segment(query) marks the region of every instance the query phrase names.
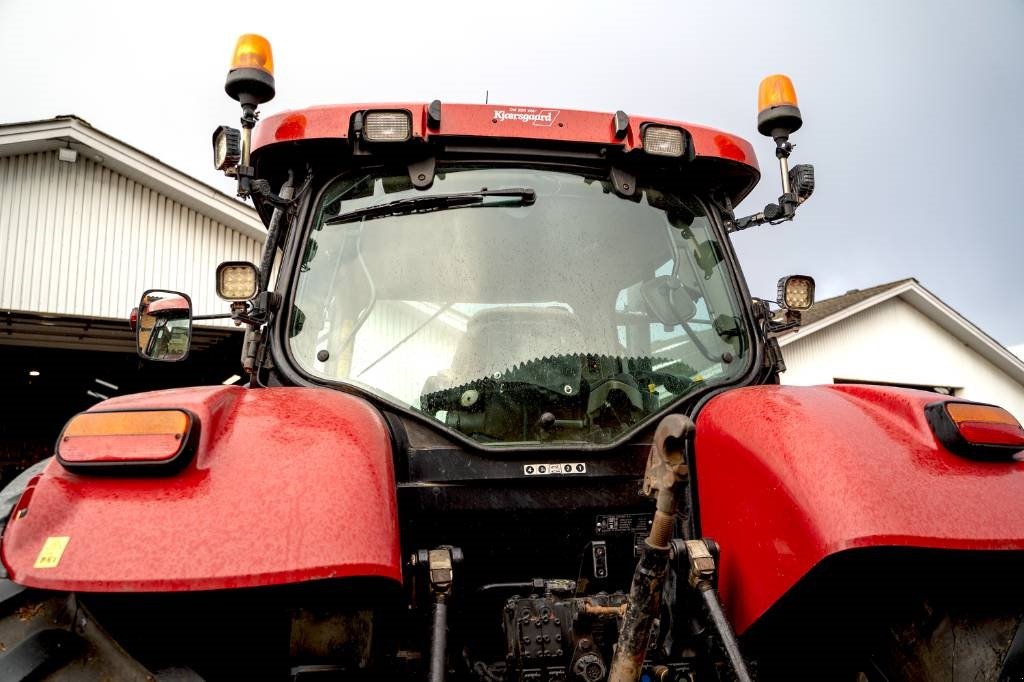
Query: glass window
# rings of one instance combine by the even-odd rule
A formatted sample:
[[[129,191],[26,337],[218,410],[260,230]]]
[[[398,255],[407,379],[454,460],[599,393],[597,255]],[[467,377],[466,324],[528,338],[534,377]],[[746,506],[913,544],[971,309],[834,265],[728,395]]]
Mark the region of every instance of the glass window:
[[[322,379],[353,384],[392,402],[419,411],[480,442],[499,444],[560,441],[608,443],[705,382],[730,378],[742,370],[747,338],[719,249],[700,204],[686,195],[645,187],[631,200],[614,195],[605,181],[566,173],[524,169],[464,169],[439,172],[430,191],[414,190],[404,174],[341,177],[325,191],[307,244],[292,311],[291,354],[303,370]],[[494,190],[523,190],[495,197]]]

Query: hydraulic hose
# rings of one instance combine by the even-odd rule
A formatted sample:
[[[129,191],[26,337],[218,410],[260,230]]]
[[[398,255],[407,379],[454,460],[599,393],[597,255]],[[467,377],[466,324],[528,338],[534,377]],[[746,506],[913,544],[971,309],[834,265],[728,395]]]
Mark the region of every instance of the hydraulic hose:
[[[738,682],[753,682],[747,669],[731,626],[728,621],[714,590],[710,584],[701,587],[700,591],[707,610],[718,632],[736,676]]]
[[[286,209],[281,206],[275,206],[269,224],[260,266],[260,284],[259,291],[266,291],[268,287],[277,249],[277,245]],[[294,194],[294,173],[289,169],[287,179],[280,189],[280,198],[290,200]]]
[[[438,596],[433,608],[433,624],[431,637],[430,682],[443,682],[445,678],[446,668],[447,633],[447,605],[442,594]]]

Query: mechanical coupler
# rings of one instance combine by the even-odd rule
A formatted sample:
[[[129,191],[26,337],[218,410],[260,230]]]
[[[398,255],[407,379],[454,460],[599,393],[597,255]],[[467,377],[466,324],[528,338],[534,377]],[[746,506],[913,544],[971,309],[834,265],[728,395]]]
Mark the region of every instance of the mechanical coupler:
[[[660,614],[662,589],[669,565],[670,545],[675,515],[678,507],[677,488],[687,480],[688,472],[684,457],[685,441],[695,430],[693,422],[686,416],[674,414],[665,416],[658,424],[646,466],[643,488],[644,494],[656,498],[656,509],[650,533],[635,571],[609,675],[609,682],[636,682],[639,678],[647,651],[653,624]]]

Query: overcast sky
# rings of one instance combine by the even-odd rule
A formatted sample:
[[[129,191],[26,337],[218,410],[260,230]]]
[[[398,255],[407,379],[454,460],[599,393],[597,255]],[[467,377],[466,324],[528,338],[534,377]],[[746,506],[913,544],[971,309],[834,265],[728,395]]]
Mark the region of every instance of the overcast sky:
[[[229,193],[234,184],[210,169],[210,133],[218,123],[237,124],[238,107],[221,89],[236,36],[244,32],[263,33],[274,47],[278,97],[263,108],[265,114],[318,103],[416,100],[482,103],[487,89],[492,103],[615,111],[693,121],[740,134],[754,142],[765,178],[739,211],[751,214],[780,194],[772,141],[756,135],[756,89],[762,76],[782,71],[794,78],[804,119],[793,162],[815,164],[818,189],[792,224],[754,229],[734,237],[754,294],[773,298],[776,277],[797,271],[817,277],[820,298],[911,276],[1003,344],[1024,343],[1024,229],[1019,208],[1024,186],[1024,57],[1024,4],[1021,0],[805,2],[428,2],[69,2],[0,0],[0,123],[74,113],[99,128]]]

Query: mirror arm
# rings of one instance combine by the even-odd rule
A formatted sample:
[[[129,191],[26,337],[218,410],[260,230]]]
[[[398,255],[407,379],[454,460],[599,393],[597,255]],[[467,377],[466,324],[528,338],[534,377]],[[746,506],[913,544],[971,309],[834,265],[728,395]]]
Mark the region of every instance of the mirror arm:
[[[222,314],[196,315],[191,318],[194,320],[202,320],[223,319],[227,319],[232,317],[232,313],[224,313]]]
[[[231,313],[212,316],[208,319],[219,318],[230,318],[235,321],[236,325],[246,324],[255,329],[267,323],[272,313],[276,312],[280,308],[281,297],[274,292],[262,291],[252,302],[240,301],[231,303]]]
[[[769,317],[766,325],[768,333],[773,334],[779,333],[800,327],[802,323],[800,311],[795,310],[785,309],[785,320],[778,322]]]

